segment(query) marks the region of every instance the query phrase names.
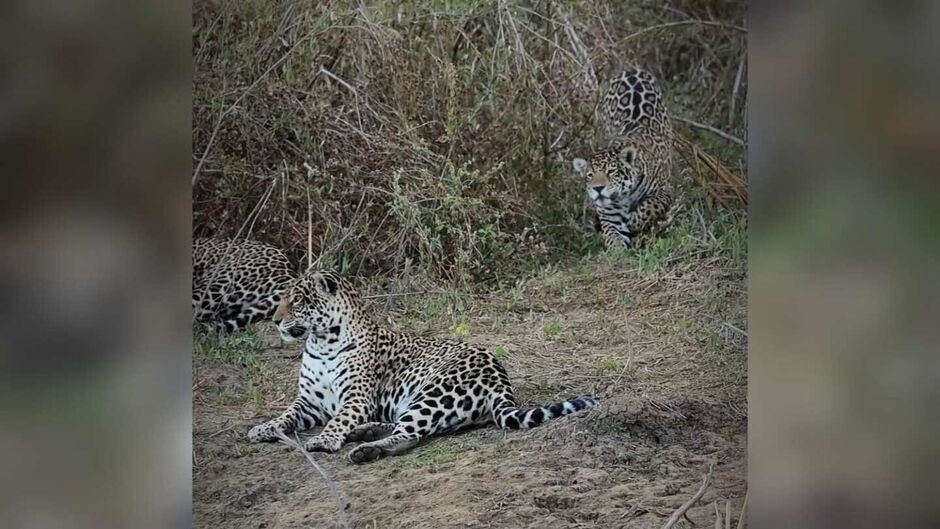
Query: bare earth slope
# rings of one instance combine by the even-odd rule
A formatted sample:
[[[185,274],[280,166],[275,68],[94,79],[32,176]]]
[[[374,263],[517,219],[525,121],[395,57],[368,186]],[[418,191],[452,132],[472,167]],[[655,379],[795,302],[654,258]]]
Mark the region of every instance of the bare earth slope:
[[[746,298],[742,273],[707,262],[642,277],[618,263],[597,259],[586,265],[540,276],[509,292],[460,301],[461,311],[446,294],[417,296],[396,307],[403,298],[387,299],[378,311],[398,327],[429,335],[452,336],[494,347],[508,367],[520,403],[547,402],[591,392],[600,399],[598,409],[553,421],[533,430],[508,432],[488,427],[433,440],[404,455],[361,466],[351,464],[341,455],[313,454],[345,494],[351,528],[657,528],[696,491],[709,464],[714,464],[713,484],[687,515],[700,528],[714,524],[713,502],[731,501],[735,522],[746,490]],[[194,360],[194,514],[196,527],[247,528],[336,527],[335,502],[328,488],[298,452],[283,445],[248,445],[244,434],[253,425],[278,413],[293,399],[299,351],[279,346],[270,327],[238,339],[224,346],[198,348]],[[692,527],[683,519],[675,527]]]

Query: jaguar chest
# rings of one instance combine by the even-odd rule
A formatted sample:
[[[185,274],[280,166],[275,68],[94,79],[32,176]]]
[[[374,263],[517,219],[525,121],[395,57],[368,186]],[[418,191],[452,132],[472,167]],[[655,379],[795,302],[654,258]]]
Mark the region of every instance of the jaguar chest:
[[[343,398],[350,382],[349,371],[346,358],[342,355],[330,351],[307,346],[304,351],[299,382],[300,394],[322,409],[331,417],[339,411],[343,403]]]

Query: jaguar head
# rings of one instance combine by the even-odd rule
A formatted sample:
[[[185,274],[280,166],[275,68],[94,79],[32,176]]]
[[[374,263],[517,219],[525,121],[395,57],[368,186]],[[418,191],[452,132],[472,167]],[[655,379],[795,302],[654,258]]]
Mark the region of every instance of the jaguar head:
[[[594,153],[591,158],[585,174],[588,195],[594,206],[605,206],[617,201],[622,196],[628,195],[637,184],[639,173],[637,148],[630,146],[622,146],[616,145],[611,148]]]
[[[312,270],[288,287],[272,319],[278,327],[279,332],[284,342],[294,342],[302,338],[309,332],[314,335],[324,337],[329,333],[339,335],[343,325],[348,324],[353,302],[351,297],[352,287],[334,272],[327,270]]]

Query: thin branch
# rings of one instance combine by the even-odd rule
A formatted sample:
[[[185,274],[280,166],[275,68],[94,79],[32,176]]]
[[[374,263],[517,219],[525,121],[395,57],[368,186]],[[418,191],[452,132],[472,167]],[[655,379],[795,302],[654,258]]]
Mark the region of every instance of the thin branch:
[[[745,525],[746,512],[749,490],[745,495],[743,502],[736,529],[744,529]]]
[[[714,21],[698,20],[686,20],[660,24],[647,27],[628,35],[614,43],[616,46],[643,34],[656,30],[685,25],[704,25],[736,30],[747,34],[747,29],[741,26],[726,24]]]
[[[730,103],[728,122],[728,126],[730,129],[733,125],[734,116],[736,107],[736,102],[746,62],[746,52],[741,54],[741,56],[736,74]]]
[[[363,296],[364,299],[373,299],[386,298],[406,296],[415,295],[421,295],[429,293],[429,291],[418,291],[414,292],[391,293],[383,294],[377,294],[373,295]]]
[[[363,128],[362,120],[359,108],[360,104],[360,98],[357,90],[344,80],[331,72],[321,65],[319,72],[323,74],[339,83],[353,94],[356,102],[356,112],[359,125],[360,133],[365,136],[364,132],[361,132]]]
[[[696,493],[687,501],[674,512],[663,526],[662,529],[671,529],[692,505],[693,505],[703,496],[711,481],[713,469],[713,464],[710,464],[708,471],[703,480],[702,484]]]
[[[307,235],[307,270],[309,271],[313,265],[312,260],[312,208],[309,188],[311,178],[318,172],[306,162],[302,163],[307,170],[307,173],[305,183],[307,206],[307,222],[308,226]]]
[[[336,498],[337,508],[337,520],[340,528],[345,529],[349,528],[345,510],[347,503],[341,492],[335,483],[329,476],[320,466],[313,457],[311,453],[304,449],[295,432],[295,439],[291,439],[282,432],[276,431],[282,443],[286,444],[300,451],[306,458],[330,489]]]
[[[737,332],[745,337],[748,337],[748,333],[745,331],[727,322],[724,322],[723,325]]]
[[[226,114],[223,95],[223,99],[220,105],[219,114],[216,122],[205,149],[194,171],[192,179],[192,185],[195,185],[196,180],[206,160],[209,151],[219,131]],[[225,92],[227,83],[223,78],[222,95]]]
[[[595,92],[598,88],[598,82],[591,58],[587,48],[575,29],[563,7],[559,4],[555,3],[555,8],[562,19],[562,26],[573,50],[577,53],[581,60],[579,64],[583,73],[583,78],[589,92]]]
[[[673,116],[673,119],[686,123],[694,127],[711,132],[727,140],[731,141],[745,147],[745,142],[741,139],[711,126],[694,121],[686,118]]]

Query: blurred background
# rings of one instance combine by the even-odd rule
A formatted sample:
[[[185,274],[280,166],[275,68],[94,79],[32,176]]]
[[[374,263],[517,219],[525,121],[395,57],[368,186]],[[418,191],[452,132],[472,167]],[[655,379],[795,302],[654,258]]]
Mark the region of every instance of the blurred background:
[[[933,2],[888,3],[866,2],[750,3],[750,56],[749,162],[751,188],[749,318],[749,482],[751,494],[751,524],[756,527],[937,527],[940,523],[937,482],[940,442],[940,356],[938,352],[938,174],[936,145],[940,139],[938,64],[940,49],[940,4]]]
[[[5,2],[0,17],[0,165],[2,172],[0,247],[0,396],[0,470],[0,527],[177,527],[190,525],[190,387],[191,311],[189,304],[191,81],[190,43],[191,9],[186,2],[69,1]]]

